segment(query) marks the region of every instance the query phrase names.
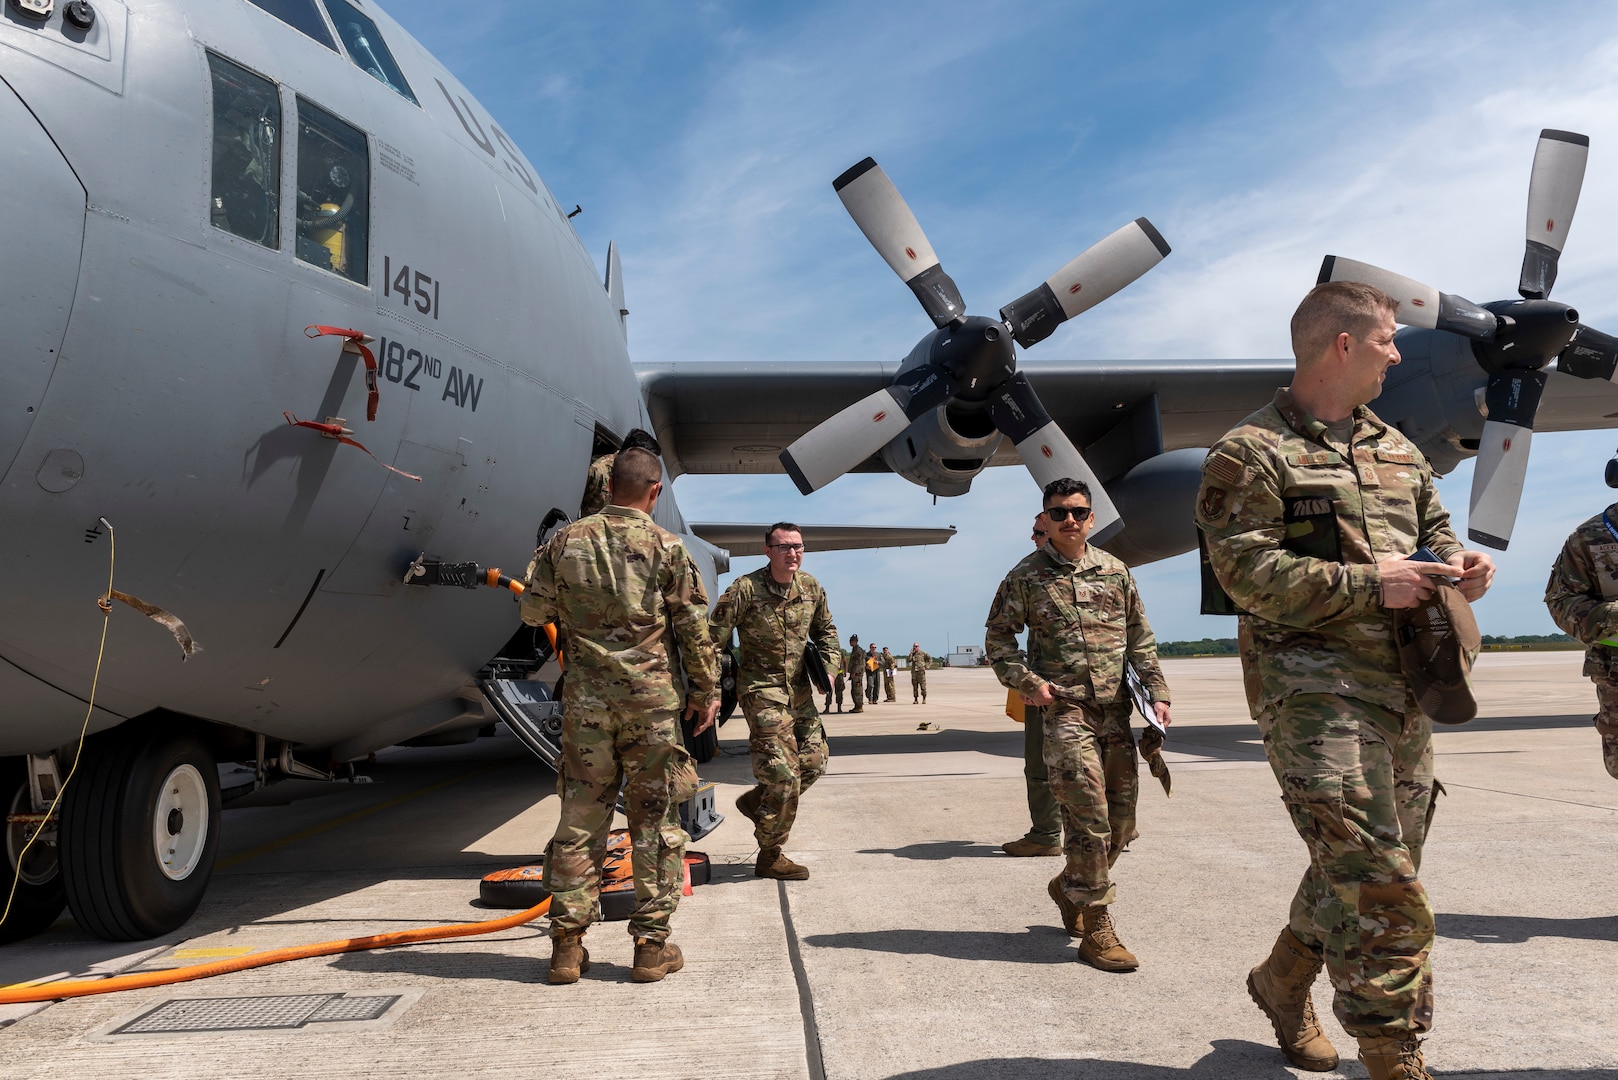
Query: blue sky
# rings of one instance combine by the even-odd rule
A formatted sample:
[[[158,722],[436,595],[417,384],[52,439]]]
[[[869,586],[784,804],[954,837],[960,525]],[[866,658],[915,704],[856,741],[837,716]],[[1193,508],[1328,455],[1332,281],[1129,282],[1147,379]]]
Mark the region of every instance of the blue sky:
[[[1036,381],[1039,360],[1287,356],[1286,322],[1328,251],[1386,266],[1480,302],[1512,296],[1521,257],[1526,186],[1538,129],[1557,126],[1591,136],[1590,166],[1555,293],[1593,324],[1618,333],[1618,10],[1612,4],[1018,3],[584,3],[391,1],[386,9],[446,63],[510,132],[564,204],[585,207],[574,223],[599,263],[612,239],[623,252],[632,353],[638,361],[898,359],[931,325],[846,215],[829,182],[852,163],[872,154],[898,185],[975,313],[991,313],[1131,217],[1148,215],[1176,250],[1143,280],[1061,329],[1021,364]],[[944,548],[810,555],[805,566],[827,585],[840,629],[898,647],[976,643],[996,581],[1024,553],[1039,494],[1020,468],[984,473],[968,496],[937,501],[898,477],[846,477],[806,499],[783,477],[682,477],[674,488],[687,519],[956,525],[961,533]],[[1485,633],[1551,632],[1540,599],[1550,563],[1568,531],[1612,500],[1600,477],[1618,431],[1538,436],[1517,532],[1493,591],[1476,609]],[[1197,616],[1194,559],[1184,556],[1137,571],[1153,627],[1165,639],[1234,635],[1234,620]],[[1471,464],[1439,483],[1445,503],[1463,529]]]

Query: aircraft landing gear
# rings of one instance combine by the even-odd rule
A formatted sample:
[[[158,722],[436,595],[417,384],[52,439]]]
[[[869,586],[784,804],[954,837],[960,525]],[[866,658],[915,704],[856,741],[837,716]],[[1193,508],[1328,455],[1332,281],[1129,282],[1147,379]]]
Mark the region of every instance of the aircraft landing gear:
[[[80,926],[105,940],[134,940],[159,936],[182,926],[200,904],[216,858],[221,822],[221,802],[216,763],[207,749],[192,736],[119,729],[92,738],[85,746],[77,777],[67,788],[62,814],[62,867],[68,905]]]
[[[49,926],[61,912],[66,902],[59,864],[57,839],[53,828],[32,845],[22,863],[22,870],[10,912],[0,924],[0,944],[5,944],[34,935]],[[0,911],[4,911],[6,897],[17,874],[18,860],[31,837],[43,824],[34,813],[24,757],[0,761],[0,807],[5,809],[4,840],[5,861],[0,864]]]

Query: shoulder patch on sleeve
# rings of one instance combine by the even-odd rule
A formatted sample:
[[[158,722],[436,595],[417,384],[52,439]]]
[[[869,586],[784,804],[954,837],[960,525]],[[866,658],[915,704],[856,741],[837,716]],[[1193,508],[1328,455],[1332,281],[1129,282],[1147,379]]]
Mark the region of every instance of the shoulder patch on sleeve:
[[[1232,487],[1240,484],[1245,466],[1243,461],[1234,455],[1224,450],[1214,450],[1206,457],[1203,467],[1203,472],[1206,477]]]

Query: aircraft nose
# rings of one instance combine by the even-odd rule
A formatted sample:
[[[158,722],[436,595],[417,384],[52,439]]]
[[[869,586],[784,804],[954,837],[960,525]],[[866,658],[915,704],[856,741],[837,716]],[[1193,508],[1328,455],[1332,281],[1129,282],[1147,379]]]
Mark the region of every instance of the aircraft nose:
[[[0,214],[0,297],[4,297],[4,333],[0,335],[0,478],[10,471],[39,411],[67,329],[78,277],[86,214],[86,193],[73,171],[32,113],[4,81],[0,81]]]

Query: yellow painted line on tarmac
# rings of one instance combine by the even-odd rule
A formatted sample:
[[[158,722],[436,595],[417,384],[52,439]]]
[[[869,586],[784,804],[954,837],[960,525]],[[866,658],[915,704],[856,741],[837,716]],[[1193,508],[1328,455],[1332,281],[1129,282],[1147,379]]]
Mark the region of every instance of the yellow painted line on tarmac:
[[[509,765],[511,761],[501,761],[472,770],[460,775],[397,797],[268,843],[219,861],[215,865],[216,872],[226,870],[282,848],[353,823],[375,814],[388,810],[420,797],[437,792],[476,776]]]

